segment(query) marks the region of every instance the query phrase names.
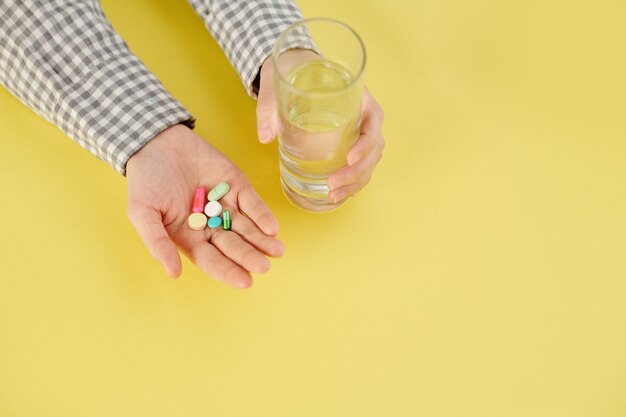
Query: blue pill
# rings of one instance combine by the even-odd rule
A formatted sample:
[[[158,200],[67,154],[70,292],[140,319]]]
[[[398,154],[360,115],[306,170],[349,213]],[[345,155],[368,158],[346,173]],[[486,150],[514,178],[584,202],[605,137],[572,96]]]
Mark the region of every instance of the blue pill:
[[[221,217],[217,216],[215,216],[209,218],[208,223],[209,228],[213,229],[217,228],[222,225],[222,221]]]

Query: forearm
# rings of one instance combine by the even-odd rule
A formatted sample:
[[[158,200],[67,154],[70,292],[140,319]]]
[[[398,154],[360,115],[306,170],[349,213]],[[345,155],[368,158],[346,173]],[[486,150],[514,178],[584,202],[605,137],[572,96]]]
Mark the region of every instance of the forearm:
[[[136,56],[131,53],[126,43],[114,30],[103,13],[97,0],[77,0],[71,1],[51,0],[41,3],[6,0],[0,3],[0,82],[16,97],[38,114],[56,125],[66,134],[90,152],[124,175],[126,163],[130,157],[160,132],[168,127],[181,122],[193,128],[194,118],[163,86]]]

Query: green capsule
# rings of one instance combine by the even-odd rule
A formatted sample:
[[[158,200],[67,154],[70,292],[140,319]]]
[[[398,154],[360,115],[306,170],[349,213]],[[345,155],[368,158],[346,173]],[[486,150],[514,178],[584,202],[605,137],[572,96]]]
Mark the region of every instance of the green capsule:
[[[223,222],[223,229],[226,230],[230,230],[231,228],[231,223],[230,214],[228,210],[224,210],[222,214]]]
[[[225,181],[221,182],[208,192],[208,200],[211,201],[216,201],[218,200],[226,194],[229,190],[229,184]]]

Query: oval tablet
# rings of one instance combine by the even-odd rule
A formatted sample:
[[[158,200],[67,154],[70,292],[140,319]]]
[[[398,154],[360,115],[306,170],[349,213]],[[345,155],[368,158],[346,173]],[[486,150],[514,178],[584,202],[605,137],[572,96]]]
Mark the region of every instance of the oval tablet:
[[[207,216],[212,217],[219,216],[222,211],[222,207],[220,203],[217,201],[211,201],[206,204],[204,211]]]
[[[188,218],[188,226],[194,230],[200,230],[204,229],[207,225],[207,217],[202,213],[192,213]]]
[[[217,217],[212,217],[208,220],[208,224],[209,228],[214,229],[218,227],[222,224],[222,220],[221,218],[216,216]]]
[[[226,194],[229,190],[229,184],[225,181],[221,182],[208,192],[208,200],[211,201],[216,201],[218,200]]]

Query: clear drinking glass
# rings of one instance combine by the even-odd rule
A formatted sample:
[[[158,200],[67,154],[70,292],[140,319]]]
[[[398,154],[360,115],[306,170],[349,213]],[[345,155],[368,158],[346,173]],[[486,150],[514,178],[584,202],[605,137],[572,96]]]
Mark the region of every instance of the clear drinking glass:
[[[278,138],[281,186],[287,199],[296,206],[308,211],[321,212],[333,210],[346,202],[347,198],[337,202],[329,201],[326,181],[330,174],[346,165],[346,154],[359,136],[361,105],[363,86],[362,79],[366,58],[365,49],[362,41],[355,31],[345,24],[335,20],[317,18],[302,21],[289,26],[278,38],[272,53],[275,82],[275,92],[278,105],[279,129]],[[302,45],[309,45],[304,50]]]

